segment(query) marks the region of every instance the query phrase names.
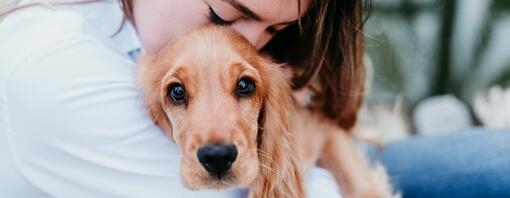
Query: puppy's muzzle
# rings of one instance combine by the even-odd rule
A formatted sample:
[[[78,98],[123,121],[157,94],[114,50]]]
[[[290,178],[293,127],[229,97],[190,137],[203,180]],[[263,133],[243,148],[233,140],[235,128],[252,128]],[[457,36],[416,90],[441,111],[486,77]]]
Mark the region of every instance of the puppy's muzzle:
[[[238,154],[236,146],[232,144],[215,144],[211,145],[207,145],[202,147],[198,149],[197,156],[199,161],[206,170],[210,173],[218,177],[221,177],[230,169]]]

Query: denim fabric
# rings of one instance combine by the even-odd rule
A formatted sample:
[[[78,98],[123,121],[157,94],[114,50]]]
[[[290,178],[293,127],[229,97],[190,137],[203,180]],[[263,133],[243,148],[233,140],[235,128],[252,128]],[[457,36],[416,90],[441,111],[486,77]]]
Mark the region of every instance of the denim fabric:
[[[403,197],[420,197],[429,198],[433,197],[464,198],[474,197],[478,198],[501,197],[510,197],[510,129],[502,130],[477,128],[442,136],[426,137],[416,137],[388,144],[384,148],[377,156],[386,167],[394,186],[403,193]]]

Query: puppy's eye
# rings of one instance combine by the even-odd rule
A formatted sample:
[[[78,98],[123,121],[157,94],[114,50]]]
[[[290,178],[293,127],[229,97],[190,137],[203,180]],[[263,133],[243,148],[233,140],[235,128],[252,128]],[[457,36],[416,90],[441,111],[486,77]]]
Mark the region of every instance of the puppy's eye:
[[[237,85],[236,94],[240,97],[248,97],[252,95],[253,95],[254,92],[256,87],[253,81],[247,78],[242,78],[238,81]]]
[[[171,85],[169,89],[168,88],[167,98],[171,101],[176,104],[181,104],[185,102],[186,98],[186,94],[184,86],[181,84],[173,84],[175,85]]]

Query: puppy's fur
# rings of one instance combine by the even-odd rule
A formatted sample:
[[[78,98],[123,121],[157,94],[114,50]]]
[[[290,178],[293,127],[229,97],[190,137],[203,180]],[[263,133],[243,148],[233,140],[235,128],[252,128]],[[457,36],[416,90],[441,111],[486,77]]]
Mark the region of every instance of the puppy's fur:
[[[317,163],[329,170],[336,179],[346,197],[390,197],[386,176],[382,167],[374,172],[370,170],[351,142],[349,135],[320,115],[301,108],[293,101],[289,81],[279,66],[259,56],[258,51],[249,44],[244,38],[228,28],[212,26],[206,26],[191,31],[180,37],[156,54],[146,54],[142,57],[139,74],[139,81],[149,113],[154,122],[173,139],[181,150],[181,178],[184,185],[191,189],[211,188],[219,189],[237,186],[246,186],[250,188],[250,197],[305,197],[303,172]],[[197,150],[202,146],[215,143],[225,143],[234,144],[237,148],[238,156],[228,173],[221,178],[215,177],[204,169],[197,158]],[[167,97],[170,88],[176,84],[184,85],[187,100],[181,104],[174,103]],[[255,90],[252,95],[245,97],[236,96],[236,89],[240,79],[247,78],[254,82]]]

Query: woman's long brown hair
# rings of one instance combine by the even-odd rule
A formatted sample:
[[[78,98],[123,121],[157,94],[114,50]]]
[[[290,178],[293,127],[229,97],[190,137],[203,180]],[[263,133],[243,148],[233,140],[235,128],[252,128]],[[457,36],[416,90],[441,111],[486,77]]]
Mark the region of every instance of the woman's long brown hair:
[[[275,60],[288,63],[292,66],[296,74],[293,79],[293,88],[297,89],[305,87],[309,87],[313,94],[312,101],[309,107],[315,111],[319,111],[345,129],[350,129],[356,122],[358,110],[363,100],[364,74],[364,69],[362,61],[363,53],[363,19],[362,14],[363,0],[314,0],[307,14],[301,19],[300,23],[292,25],[277,34],[262,50],[272,55]],[[126,19],[132,20],[132,0],[120,0]]]
[[[297,73],[293,79],[293,88],[297,89],[309,86],[313,94],[312,100],[309,107],[313,110],[321,112],[327,117],[334,120],[338,125],[346,129],[350,128],[355,124],[358,110],[363,100],[364,76],[364,68],[362,60],[363,54],[363,24],[362,9],[364,5],[362,0],[346,0],[342,1],[328,0],[314,0],[308,13],[301,19],[301,26],[294,25],[277,34],[269,44],[263,49],[273,55],[276,60],[289,63]]]

